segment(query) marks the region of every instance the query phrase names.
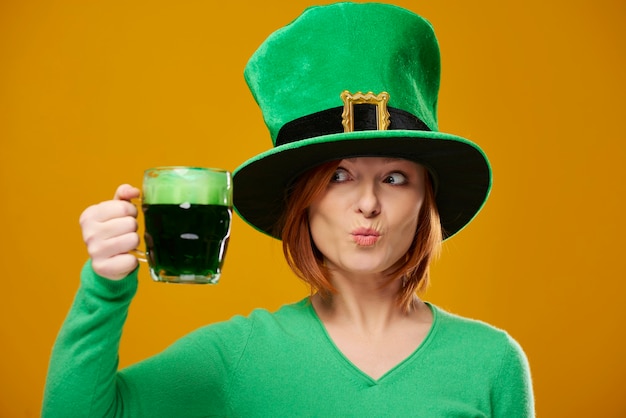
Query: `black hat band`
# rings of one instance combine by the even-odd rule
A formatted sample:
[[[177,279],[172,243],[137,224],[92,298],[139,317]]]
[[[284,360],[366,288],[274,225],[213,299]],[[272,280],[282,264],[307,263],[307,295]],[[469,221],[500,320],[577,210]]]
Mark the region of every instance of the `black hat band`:
[[[286,123],[280,130],[276,138],[276,146],[287,144],[309,138],[345,132],[342,122],[343,107],[336,107],[311,114]],[[425,123],[411,113],[391,107],[387,107],[390,117],[388,130],[408,130],[431,131]],[[369,104],[359,104],[354,106],[354,131],[378,130],[378,115],[376,106]]]

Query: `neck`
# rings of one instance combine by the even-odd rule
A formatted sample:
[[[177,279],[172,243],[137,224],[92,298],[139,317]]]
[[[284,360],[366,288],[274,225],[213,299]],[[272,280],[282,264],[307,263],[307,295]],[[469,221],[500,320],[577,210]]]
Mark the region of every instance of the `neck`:
[[[342,326],[348,326],[358,333],[369,335],[379,334],[398,321],[406,320],[415,315],[419,309],[419,305],[424,304],[416,298],[415,309],[408,313],[397,303],[397,297],[401,284],[399,280],[385,285],[386,278],[384,276],[370,277],[359,276],[350,278],[334,275],[333,276],[333,284],[337,292],[324,299],[317,295],[313,296],[313,305],[324,323]]]

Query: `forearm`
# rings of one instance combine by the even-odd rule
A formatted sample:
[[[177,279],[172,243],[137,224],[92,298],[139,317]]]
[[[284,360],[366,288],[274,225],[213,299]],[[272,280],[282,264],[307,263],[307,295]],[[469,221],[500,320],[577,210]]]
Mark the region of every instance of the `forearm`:
[[[119,344],[129,305],[137,287],[137,275],[136,271],[120,281],[107,280],[96,275],[88,262],[81,273],[81,284],[71,309],[60,331],[53,349],[48,372],[42,413],[43,417],[105,416],[115,414],[117,399],[116,376]]]

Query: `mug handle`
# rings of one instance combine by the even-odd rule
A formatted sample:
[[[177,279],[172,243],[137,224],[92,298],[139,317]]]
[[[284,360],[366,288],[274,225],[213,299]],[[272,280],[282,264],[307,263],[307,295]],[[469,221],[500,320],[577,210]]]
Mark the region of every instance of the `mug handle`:
[[[147,263],[146,252],[142,251],[137,248],[134,249],[129,251],[128,253],[136,257],[138,261],[142,262]],[[132,203],[137,207],[138,211],[138,213],[142,212],[142,207],[141,209],[142,201],[139,199],[131,199],[131,203]],[[140,240],[141,242],[141,238],[140,236]]]
[[[137,260],[141,262],[147,263],[146,253],[138,249],[134,249],[128,252],[130,254],[136,257]]]

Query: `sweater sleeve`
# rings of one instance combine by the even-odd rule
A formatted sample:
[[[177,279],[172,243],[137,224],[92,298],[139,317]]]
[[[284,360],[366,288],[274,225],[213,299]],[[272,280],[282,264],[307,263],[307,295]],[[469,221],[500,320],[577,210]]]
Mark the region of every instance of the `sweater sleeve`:
[[[118,362],[118,350],[123,326],[127,316],[128,308],[137,288],[137,270],[118,282],[98,276],[92,269],[91,262],[87,262],[81,273],[81,283],[71,308],[60,330],[51,355],[45,389],[42,416],[51,417],[104,416],[115,398],[116,387],[115,378]]]
[[[118,372],[118,353],[120,341],[129,306],[137,288],[137,271],[119,281],[113,281],[97,276],[88,262],[81,273],[81,284],[69,313],[60,331],[52,351],[45,390],[42,414],[43,418],[68,417],[118,417],[229,416],[229,380],[243,352],[252,329],[251,321],[239,316],[225,322],[209,325],[186,335],[162,352]]]
[[[496,382],[492,399],[493,415],[494,418],[528,418],[535,417],[534,398],[529,365],[527,358],[520,345],[512,338],[508,337],[509,343],[506,348],[499,373]]]

